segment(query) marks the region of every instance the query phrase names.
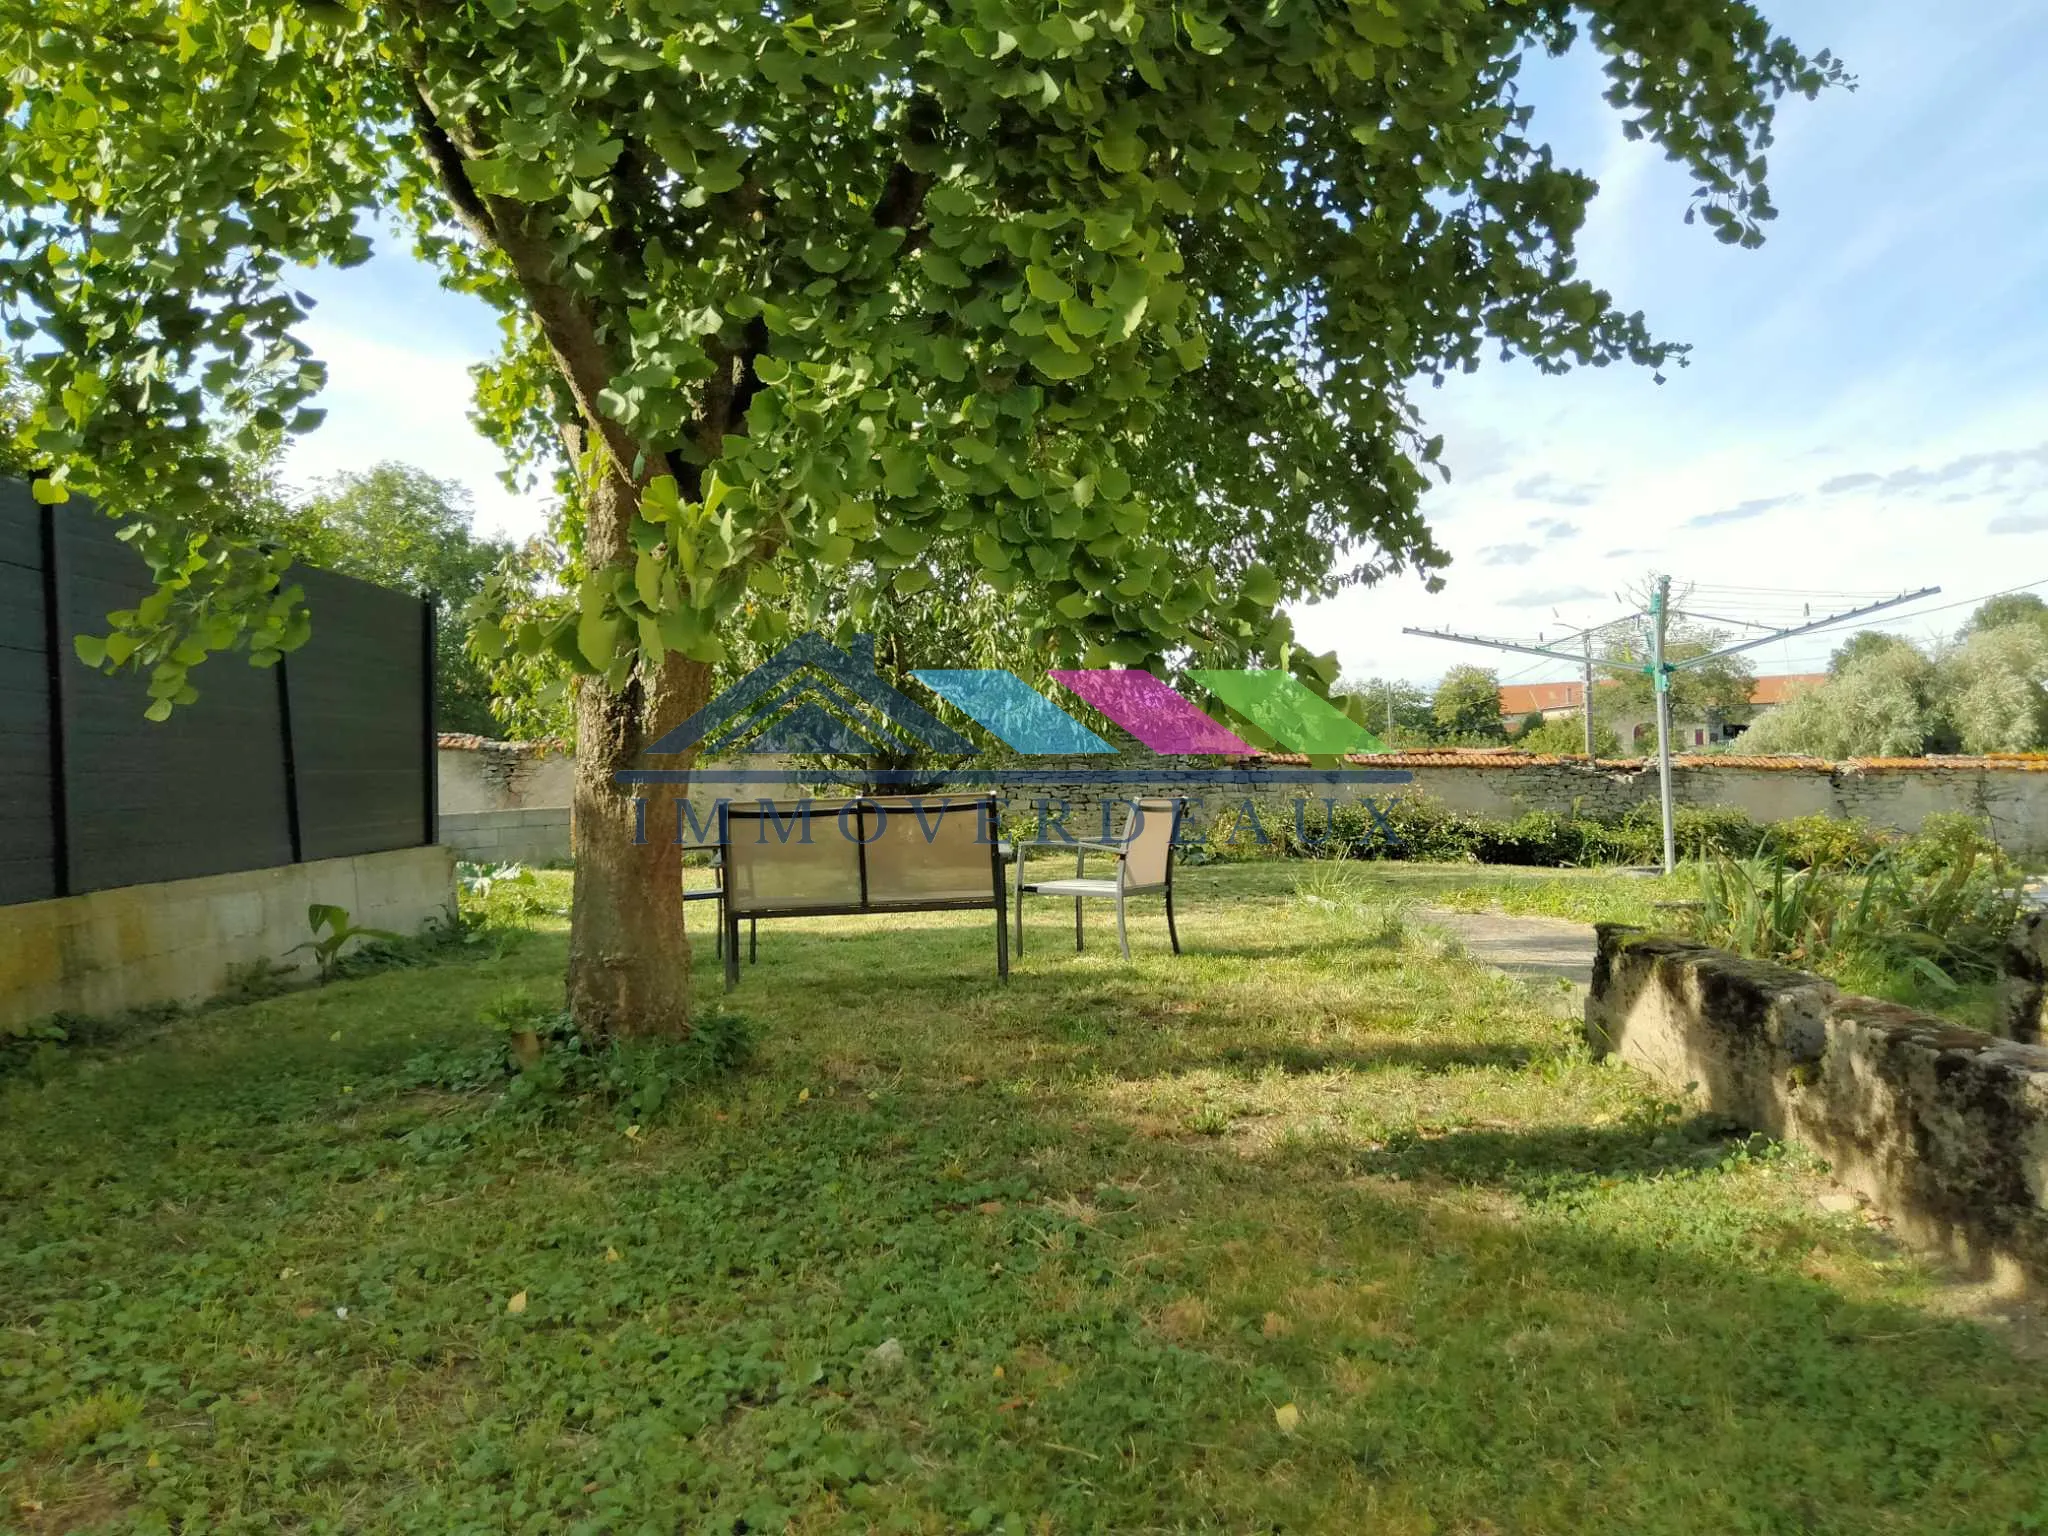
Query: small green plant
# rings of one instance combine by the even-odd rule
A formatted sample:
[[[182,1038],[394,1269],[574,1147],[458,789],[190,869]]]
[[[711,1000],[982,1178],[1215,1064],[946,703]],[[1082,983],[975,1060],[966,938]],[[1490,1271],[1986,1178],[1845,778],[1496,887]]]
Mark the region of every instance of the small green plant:
[[[348,910],[334,904],[314,903],[308,906],[308,923],[314,934],[313,938],[294,946],[290,952],[312,949],[322,981],[334,979],[345,948],[352,942],[400,942],[401,936],[391,931],[352,924]]]

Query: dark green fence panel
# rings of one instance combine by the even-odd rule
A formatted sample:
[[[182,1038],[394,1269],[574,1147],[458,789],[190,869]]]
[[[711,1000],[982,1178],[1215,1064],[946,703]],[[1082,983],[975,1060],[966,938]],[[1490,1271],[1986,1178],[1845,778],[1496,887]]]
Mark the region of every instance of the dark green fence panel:
[[[0,480],[0,904],[421,845],[435,840],[432,603],[326,571],[294,570],[313,610],[313,638],[277,668],[254,669],[240,652],[214,656],[192,673],[201,697],[160,724],[146,720],[147,678],[104,675],[77,661],[72,636],[104,632],[106,613],[133,606],[150,587],[146,566],[116,535],[116,524],[77,498],[53,510],[36,504],[25,485]]]

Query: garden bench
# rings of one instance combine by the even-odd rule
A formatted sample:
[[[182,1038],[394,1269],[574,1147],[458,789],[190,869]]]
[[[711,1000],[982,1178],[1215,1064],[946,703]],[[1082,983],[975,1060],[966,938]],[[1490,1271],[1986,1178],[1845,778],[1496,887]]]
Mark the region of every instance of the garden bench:
[[[1007,980],[1009,951],[1002,847],[997,840],[1001,799],[989,797],[866,797],[827,801],[728,803],[722,809],[720,854],[726,990],[737,986],[739,923],[781,918],[965,910],[993,910],[998,977]]]

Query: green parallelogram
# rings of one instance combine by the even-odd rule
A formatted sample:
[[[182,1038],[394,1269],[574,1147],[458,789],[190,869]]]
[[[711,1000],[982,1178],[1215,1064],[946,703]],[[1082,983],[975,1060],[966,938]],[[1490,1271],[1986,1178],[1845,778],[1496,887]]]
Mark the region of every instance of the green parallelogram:
[[[1376,737],[1316,694],[1290,673],[1279,670],[1196,670],[1187,675],[1286,749],[1310,755],[1333,755],[1386,750]]]

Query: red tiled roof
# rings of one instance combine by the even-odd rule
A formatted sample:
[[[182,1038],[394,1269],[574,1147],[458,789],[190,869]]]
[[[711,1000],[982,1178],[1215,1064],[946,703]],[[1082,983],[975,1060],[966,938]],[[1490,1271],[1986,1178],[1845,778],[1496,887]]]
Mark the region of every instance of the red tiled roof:
[[[1507,684],[1500,688],[1500,709],[1504,718],[1516,718],[1534,711],[1576,710],[1582,707],[1583,683],[1573,681],[1529,684]],[[1826,681],[1825,673],[1763,676],[1756,678],[1751,698],[1752,705],[1767,706],[1781,704],[1796,691]],[[1597,687],[1613,687],[1615,683],[1612,678],[1598,680]]]
[[[1501,714],[1505,717],[1518,717],[1534,711],[1575,710],[1582,706],[1583,683],[1577,682],[1551,682],[1532,684],[1507,684],[1499,689]]]

